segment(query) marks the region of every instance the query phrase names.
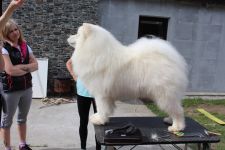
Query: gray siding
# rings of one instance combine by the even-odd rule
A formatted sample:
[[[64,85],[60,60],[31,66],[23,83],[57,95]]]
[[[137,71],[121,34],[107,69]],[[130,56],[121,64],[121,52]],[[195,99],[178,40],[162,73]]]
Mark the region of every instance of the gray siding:
[[[171,42],[185,58],[189,66],[189,75],[190,83],[188,88],[188,92],[213,93],[219,93],[217,94],[225,93],[225,17],[225,4],[218,4],[202,3],[202,1],[190,0],[186,1],[166,0],[101,0],[99,11],[101,15],[99,16],[100,24],[114,34],[122,43],[127,44],[134,42],[137,38],[138,34],[139,16],[141,15],[145,16],[164,17],[169,18],[167,40]]]

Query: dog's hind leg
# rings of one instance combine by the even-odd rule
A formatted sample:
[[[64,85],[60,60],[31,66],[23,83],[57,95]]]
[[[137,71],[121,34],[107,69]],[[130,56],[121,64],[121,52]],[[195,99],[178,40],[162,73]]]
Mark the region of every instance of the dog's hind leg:
[[[173,125],[168,127],[168,131],[173,132],[177,131],[181,131],[184,130],[185,126],[185,124],[183,108],[181,105],[181,102],[177,100],[176,101],[174,97],[173,99],[169,99],[172,101],[167,100],[157,99],[157,104],[160,108],[161,109],[166,112],[166,113],[170,116],[164,119],[164,121],[171,124]]]
[[[107,123],[109,119],[108,117],[112,114],[115,107],[115,105],[114,101],[108,98],[102,97],[96,97],[95,100],[97,108],[97,113],[93,114],[90,118],[90,120],[93,124],[102,125],[106,123],[106,121]]]
[[[168,127],[168,131],[173,132],[177,131],[181,131],[184,130],[185,126],[184,114],[183,109],[181,106],[182,105],[176,104],[172,104],[174,105],[173,108],[175,109],[169,109],[166,111],[169,115],[169,118],[172,118],[168,120],[172,120],[172,126],[170,126]]]
[[[168,109],[167,112],[172,120],[172,126],[170,126],[168,127],[168,131],[173,132],[177,131],[181,131],[184,130],[185,126],[185,123],[183,110],[182,106],[178,104],[172,104],[175,106],[172,106],[176,109]]]

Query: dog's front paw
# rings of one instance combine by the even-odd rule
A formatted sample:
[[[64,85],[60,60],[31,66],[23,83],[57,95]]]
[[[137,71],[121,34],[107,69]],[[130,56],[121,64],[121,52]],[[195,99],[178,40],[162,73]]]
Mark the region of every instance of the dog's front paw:
[[[104,125],[106,122],[106,120],[97,113],[93,114],[90,118],[90,122],[94,123],[92,124],[100,125]]]

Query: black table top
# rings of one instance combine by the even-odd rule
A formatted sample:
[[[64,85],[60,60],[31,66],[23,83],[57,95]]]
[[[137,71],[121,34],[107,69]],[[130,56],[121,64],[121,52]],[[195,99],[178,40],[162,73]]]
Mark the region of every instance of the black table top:
[[[95,130],[96,138],[99,144],[104,145],[137,145],[158,144],[174,144],[195,143],[216,143],[220,141],[220,140],[219,136],[215,135],[208,135],[204,132],[205,128],[198,123],[192,119],[187,117],[185,118],[186,126],[185,131],[184,129],[183,133],[188,136],[184,136],[180,137],[172,133],[168,132],[168,129],[167,129],[169,125],[163,122],[163,118],[159,117],[111,117],[109,122],[105,125],[94,125]],[[111,143],[105,142],[105,130],[119,128],[127,124],[130,123],[139,128],[142,134],[142,138],[141,142],[135,143],[125,143],[121,142]],[[157,139],[154,138],[155,135],[157,135]]]

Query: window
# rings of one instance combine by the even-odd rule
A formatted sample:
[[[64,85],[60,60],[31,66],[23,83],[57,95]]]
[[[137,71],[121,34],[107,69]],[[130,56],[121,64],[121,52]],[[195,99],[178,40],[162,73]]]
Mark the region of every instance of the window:
[[[166,40],[167,38],[168,19],[168,18],[151,17],[147,16],[140,16],[139,19],[139,23],[138,38],[145,36],[152,35],[159,37]]]

